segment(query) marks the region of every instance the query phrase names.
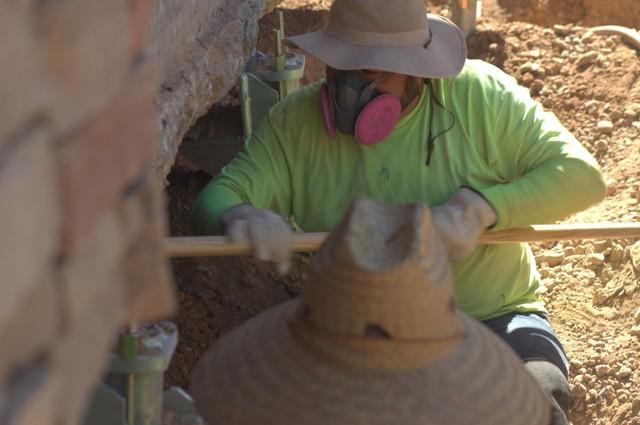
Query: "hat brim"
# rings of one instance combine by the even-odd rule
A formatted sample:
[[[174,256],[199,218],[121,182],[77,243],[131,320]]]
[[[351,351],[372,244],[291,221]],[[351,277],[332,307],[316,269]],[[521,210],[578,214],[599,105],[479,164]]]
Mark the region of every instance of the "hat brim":
[[[374,69],[426,78],[447,78],[457,75],[463,68],[467,54],[466,42],[463,32],[454,24],[440,16],[428,14],[427,18],[432,37],[427,49],[423,46],[399,47],[379,47],[358,45],[346,42],[328,35],[323,31],[319,31],[286,38],[285,43],[290,46],[299,48],[333,68],[341,70]]]
[[[441,360],[429,361],[422,367],[400,371],[385,371],[362,369],[348,369],[329,361],[306,348],[292,333],[288,322],[293,316],[298,303],[294,300],[268,310],[225,335],[200,362],[193,376],[191,389],[198,411],[210,425],[280,425],[284,424],[317,425],[335,424],[364,425],[397,423],[407,425],[447,424],[452,425],[547,425],[551,409],[539,387],[510,348],[486,327],[461,313],[465,336],[452,353]]]

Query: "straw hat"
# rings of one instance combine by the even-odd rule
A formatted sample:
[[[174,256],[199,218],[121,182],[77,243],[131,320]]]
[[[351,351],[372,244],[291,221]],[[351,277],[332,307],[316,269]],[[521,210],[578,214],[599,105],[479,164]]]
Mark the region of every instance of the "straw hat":
[[[487,328],[457,310],[454,303],[451,276],[442,243],[433,229],[426,205],[392,206],[363,200],[356,202],[340,224],[329,236],[314,259],[314,267],[299,299],[271,308],[222,337],[200,362],[193,375],[191,390],[198,410],[210,425],[328,425],[430,425],[548,425],[550,407],[537,382],[530,376],[512,350]]]
[[[335,0],[331,7],[328,25],[321,31],[290,37],[285,40],[288,45],[298,47],[333,68],[342,70],[373,69],[427,78],[445,78],[457,75],[463,67],[466,57],[466,45],[464,33],[454,24],[441,16],[426,14],[424,0]]]

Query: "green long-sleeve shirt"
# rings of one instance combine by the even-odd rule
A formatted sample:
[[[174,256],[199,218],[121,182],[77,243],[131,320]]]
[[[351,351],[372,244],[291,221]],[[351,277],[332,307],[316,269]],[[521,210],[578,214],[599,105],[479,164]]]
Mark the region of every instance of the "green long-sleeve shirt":
[[[546,113],[513,78],[486,62],[470,60],[458,77],[432,81],[434,92],[449,113],[434,104],[433,134],[437,135],[452,126],[451,130],[437,137],[430,165],[425,166],[429,128],[430,90],[424,90],[418,105],[401,120],[387,139],[374,146],[359,145],[352,136],[339,135],[334,141],[325,134],[319,109],[319,83],[300,89],[273,108],[246,144],[244,150],[201,192],[192,212],[192,226],[197,233],[216,233],[220,231],[219,217],[224,210],[241,203],[250,203],[257,207],[271,209],[284,216],[292,216],[305,231],[331,231],[356,197],[363,197],[393,203],[412,203],[421,201],[431,206],[442,204],[464,184],[481,192],[497,212],[498,220],[493,230],[552,222],[602,200],[606,187],[595,160],[552,114]],[[528,244],[506,244],[479,246],[467,260],[452,265],[457,302],[462,310],[478,319],[485,319],[516,311],[545,311],[535,292],[540,282]]]

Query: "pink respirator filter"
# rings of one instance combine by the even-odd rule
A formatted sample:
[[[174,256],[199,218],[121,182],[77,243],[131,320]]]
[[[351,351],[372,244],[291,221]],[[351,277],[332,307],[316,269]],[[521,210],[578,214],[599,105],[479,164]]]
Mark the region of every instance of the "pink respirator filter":
[[[391,94],[384,94],[375,98],[366,105],[360,113],[356,121],[355,130],[355,137],[358,142],[365,145],[372,145],[378,143],[383,140],[392,132],[400,118],[402,106],[398,97]]]
[[[399,98],[390,94],[384,94],[376,97],[367,104],[360,113],[355,124],[355,138],[360,144],[367,145],[373,145],[383,140],[392,132],[400,118],[402,107]],[[328,87],[323,84],[320,94],[320,100],[324,127],[327,134],[333,139],[337,136],[337,131],[331,106]]]

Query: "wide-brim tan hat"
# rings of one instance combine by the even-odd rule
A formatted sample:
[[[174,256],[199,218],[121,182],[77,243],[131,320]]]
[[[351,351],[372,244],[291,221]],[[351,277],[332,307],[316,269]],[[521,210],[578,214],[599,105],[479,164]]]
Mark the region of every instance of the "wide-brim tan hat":
[[[426,205],[394,206],[359,200],[324,243],[314,259],[314,265],[300,298],[269,309],[221,338],[194,371],[191,390],[199,412],[210,425],[281,425],[285,424],[308,425],[470,425],[548,425],[550,406],[539,386],[511,349],[485,326],[459,312],[454,304],[451,276],[444,247],[432,226]]]
[[[290,46],[297,47],[333,68],[341,70],[351,70],[366,69],[379,70],[427,78],[445,78],[457,75],[462,69],[466,60],[467,50],[464,34],[456,25],[443,17],[426,13],[424,0],[335,0],[331,7],[329,21],[323,30],[306,34],[289,37],[284,41]]]

